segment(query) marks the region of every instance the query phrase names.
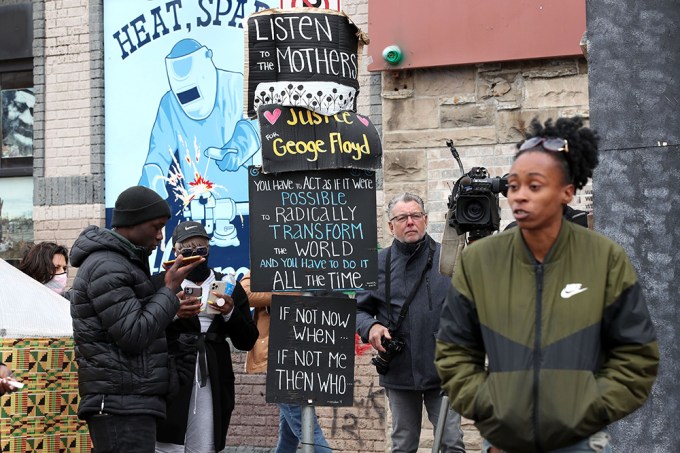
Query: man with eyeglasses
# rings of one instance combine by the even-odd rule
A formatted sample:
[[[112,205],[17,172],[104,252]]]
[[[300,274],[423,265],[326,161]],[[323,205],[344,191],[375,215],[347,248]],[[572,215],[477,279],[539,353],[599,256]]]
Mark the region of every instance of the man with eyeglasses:
[[[377,289],[357,294],[357,331],[364,342],[368,342],[379,354],[373,360],[380,377],[380,385],[385,388],[392,416],[392,453],[414,453],[418,450],[424,404],[434,432],[438,424],[443,396],[440,381],[434,365],[435,341],[442,306],[450,286],[450,279],[438,272],[441,245],[427,234],[428,219],[423,200],[417,194],[403,193],[390,200],[387,209],[389,229],[394,238],[392,245],[380,251],[378,259],[379,275]],[[443,452],[465,452],[459,415],[449,409],[441,443]]]
[[[206,258],[195,267],[175,289],[180,299],[180,307],[173,321],[166,330],[169,352],[175,363],[179,379],[179,388],[168,396],[167,418],[158,423],[156,453],[214,453],[224,449],[234,401],[235,383],[228,337],[236,349],[247,351],[251,350],[258,338],[258,330],[252,318],[246,293],[238,281],[231,295],[214,292],[213,283],[224,279],[225,275],[208,267],[210,237],[200,222],[186,221],[178,224],[173,233],[172,238],[175,255],[184,257],[199,256]],[[163,273],[153,277],[156,284],[161,284],[163,277]],[[211,293],[218,298],[214,302],[208,298]],[[189,287],[194,295],[189,296]]]

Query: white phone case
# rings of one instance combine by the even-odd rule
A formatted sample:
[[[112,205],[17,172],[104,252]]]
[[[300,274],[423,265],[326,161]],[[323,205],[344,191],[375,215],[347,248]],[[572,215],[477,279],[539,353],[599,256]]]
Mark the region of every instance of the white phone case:
[[[219,314],[220,312],[213,307],[210,302],[215,302],[219,298],[212,293],[216,292],[220,294],[224,294],[226,287],[226,282],[220,281],[213,281],[210,286],[210,291],[208,297],[209,302],[207,307],[207,314]]]

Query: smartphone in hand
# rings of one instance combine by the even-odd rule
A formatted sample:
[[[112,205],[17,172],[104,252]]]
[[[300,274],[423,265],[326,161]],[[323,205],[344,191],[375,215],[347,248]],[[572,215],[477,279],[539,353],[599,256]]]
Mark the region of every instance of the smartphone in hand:
[[[195,297],[199,299],[200,301],[202,298],[202,287],[195,285],[188,285],[184,287],[184,293],[185,297]],[[202,303],[201,307],[201,311],[205,311],[206,307]]]
[[[213,307],[216,305],[211,305],[210,301],[211,302],[217,305],[219,297],[214,295],[213,292],[216,292],[220,294],[225,294],[226,286],[226,282],[222,281],[213,281],[210,286],[210,292],[208,296],[208,300],[207,313],[210,314],[216,314],[221,313]]]
[[[185,266],[201,259],[203,257],[196,255],[184,258],[183,259],[181,263],[181,267]],[[163,267],[166,269],[170,268],[175,262],[177,260],[171,260],[163,262]]]

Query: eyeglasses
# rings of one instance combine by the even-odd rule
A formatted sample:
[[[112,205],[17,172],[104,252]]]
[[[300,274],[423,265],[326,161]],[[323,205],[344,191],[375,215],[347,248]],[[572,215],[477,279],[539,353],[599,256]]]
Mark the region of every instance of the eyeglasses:
[[[426,214],[422,212],[417,213],[403,214],[394,217],[390,219],[390,223],[391,222],[403,223],[406,222],[409,217],[415,222],[416,222],[422,219]]]
[[[546,150],[557,152],[562,152],[569,153],[568,141],[565,139],[557,137],[532,137],[524,142],[520,147],[519,151],[529,150],[540,146]]]
[[[180,250],[178,253],[184,257],[196,256],[195,255],[204,257],[207,256],[208,252],[208,247],[202,246],[201,247],[191,248],[185,248]]]

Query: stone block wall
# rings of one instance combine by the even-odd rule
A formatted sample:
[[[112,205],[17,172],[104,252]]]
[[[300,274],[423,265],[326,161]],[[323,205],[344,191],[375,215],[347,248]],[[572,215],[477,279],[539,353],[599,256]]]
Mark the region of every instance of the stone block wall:
[[[476,165],[486,167],[491,176],[502,176],[508,171],[516,148],[532,118],[546,119],[577,115],[588,118],[588,84],[585,59],[542,60],[394,71],[387,71],[382,74],[384,179],[384,202],[403,191],[414,191],[424,197],[429,209],[429,232],[439,240],[444,229],[448,197],[455,181],[461,176],[459,167],[446,144],[446,139],[452,139],[459,153],[466,172]],[[505,199],[501,196],[502,228],[511,221],[511,215]],[[573,204],[582,207],[589,203],[586,189]],[[383,247],[392,241],[388,234],[381,234]],[[381,225],[386,229],[386,220],[381,209]]]

